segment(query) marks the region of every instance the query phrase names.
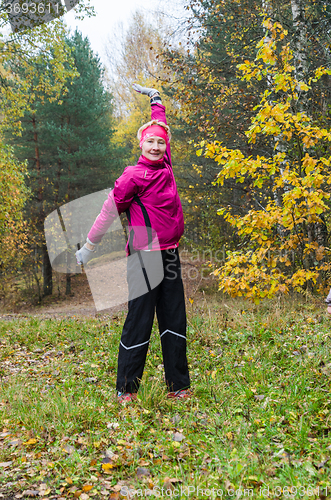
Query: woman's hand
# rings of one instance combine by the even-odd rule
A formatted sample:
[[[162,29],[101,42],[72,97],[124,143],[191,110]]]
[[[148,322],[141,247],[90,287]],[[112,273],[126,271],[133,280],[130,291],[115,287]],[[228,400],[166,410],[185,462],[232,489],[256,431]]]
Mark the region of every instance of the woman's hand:
[[[82,265],[86,264],[93,256],[92,254],[94,253],[96,244],[94,244],[89,240],[87,238],[87,241],[83,246],[81,249],[77,250],[77,252],[75,253],[77,261],[77,264]]]
[[[132,86],[134,90],[145,95],[147,95],[151,98],[155,96],[156,95],[160,95],[160,93],[158,90],[141,86],[141,85],[134,83]]]

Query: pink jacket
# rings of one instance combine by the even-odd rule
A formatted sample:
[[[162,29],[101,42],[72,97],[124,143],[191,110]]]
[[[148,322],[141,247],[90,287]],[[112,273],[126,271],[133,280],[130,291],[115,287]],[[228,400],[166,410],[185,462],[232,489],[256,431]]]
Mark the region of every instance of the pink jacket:
[[[183,212],[172,168],[170,146],[169,143],[162,161],[157,163],[140,156],[137,165],[126,167],[123,173],[115,182],[114,188],[110,193],[92,227],[88,235],[89,240],[93,243],[99,242],[107,230],[118,215],[125,211],[127,215],[129,228],[129,240],[127,246],[127,252],[130,245],[130,250],[161,249],[175,248],[184,231]],[[157,119],[166,123],[165,107],[161,104],[152,104],[151,119]],[[155,236],[158,241],[159,247],[155,242]]]

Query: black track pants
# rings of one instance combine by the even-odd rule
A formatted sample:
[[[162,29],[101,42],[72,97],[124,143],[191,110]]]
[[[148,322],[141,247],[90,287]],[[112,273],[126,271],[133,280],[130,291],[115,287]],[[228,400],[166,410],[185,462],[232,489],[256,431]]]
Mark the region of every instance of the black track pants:
[[[137,298],[128,301],[128,314],[123,329],[119,350],[117,380],[117,390],[123,392],[137,392],[143,372],[154,318],[155,310],[157,315],[161,340],[166,382],[169,390],[174,391],[189,387],[190,383],[186,353],[186,316],[184,294],[178,249],[161,251],[164,273],[164,277],[158,286]],[[137,285],[137,281],[130,283],[131,270],[128,263],[128,273],[129,293]],[[152,258],[153,252],[149,252]]]

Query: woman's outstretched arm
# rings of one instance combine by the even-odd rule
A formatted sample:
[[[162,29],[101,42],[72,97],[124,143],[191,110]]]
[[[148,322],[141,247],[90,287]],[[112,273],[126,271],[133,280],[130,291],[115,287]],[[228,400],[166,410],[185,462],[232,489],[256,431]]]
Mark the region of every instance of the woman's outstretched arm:
[[[166,109],[164,105],[162,105],[161,97],[159,95],[151,99],[151,119],[154,120],[158,120],[164,122],[167,126],[166,113]],[[166,151],[165,155],[168,157],[168,161],[171,166],[172,166],[171,159],[171,152],[170,141],[167,145]]]
[[[160,92],[156,89],[149,88],[140,86],[141,85],[133,83],[134,90],[145,95],[149,96],[151,101],[151,120],[158,120],[164,122],[167,126],[166,113],[166,109],[164,105],[162,105],[162,100],[160,96]],[[168,159],[168,163],[172,166],[171,159],[171,152],[170,143],[168,143],[165,155]]]

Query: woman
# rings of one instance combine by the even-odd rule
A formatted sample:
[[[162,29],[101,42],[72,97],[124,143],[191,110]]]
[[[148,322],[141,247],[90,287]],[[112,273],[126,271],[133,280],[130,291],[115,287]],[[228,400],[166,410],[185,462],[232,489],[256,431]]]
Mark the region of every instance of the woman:
[[[134,84],[133,89],[151,98],[151,121],[139,128],[138,137],[142,153],[136,166],[128,166],[117,180],[102,209],[88,235],[86,244],[76,254],[78,263],[86,263],[91,257],[95,247],[116,217],[125,211],[127,215],[129,227],[128,255],[136,252],[139,257],[134,263],[141,265],[146,280],[148,292],[132,298],[132,291],[136,284],[135,276],[137,269],[128,268],[129,300],[127,317],[123,328],[118,357],[117,388],[119,402],[130,401],[136,398],[144,368],[154,317],[156,310],[161,340],[166,382],[169,392],[167,397],[178,398],[188,397],[190,383],[186,353],[186,319],[185,304],[178,249],[178,242],[184,231],[183,213],[172,169],[170,146],[171,133],[166,121],[165,108],[162,104],[159,92],[154,89],[147,88]],[[164,276],[160,284],[152,289],[149,285],[144,266],[145,259],[153,260],[153,250],[157,250],[161,253]]]

